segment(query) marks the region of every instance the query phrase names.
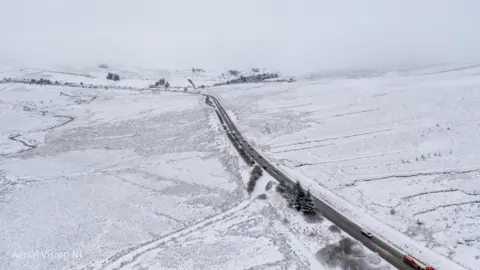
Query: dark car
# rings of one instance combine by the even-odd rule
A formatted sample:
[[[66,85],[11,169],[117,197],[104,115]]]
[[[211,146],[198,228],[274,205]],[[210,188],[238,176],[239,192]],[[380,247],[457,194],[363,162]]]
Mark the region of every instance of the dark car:
[[[361,231],[363,235],[367,236],[368,238],[372,238],[373,236],[373,234],[372,233],[368,231],[363,230]]]

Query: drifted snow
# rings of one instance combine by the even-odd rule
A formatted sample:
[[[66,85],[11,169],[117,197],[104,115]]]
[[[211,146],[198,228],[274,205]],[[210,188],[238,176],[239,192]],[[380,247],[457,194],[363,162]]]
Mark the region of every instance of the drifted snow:
[[[235,85],[216,88],[211,94],[217,95],[246,136],[273,161],[292,177],[301,181],[316,194],[353,219],[408,253],[440,269],[477,268],[480,256],[480,220],[478,213],[480,202],[478,151],[480,132],[479,122],[480,84],[478,67],[439,67],[386,73],[316,74],[297,78],[297,83]]]
[[[266,176],[260,179],[252,197],[244,191],[250,168],[244,165],[225,135],[212,108],[204,103],[205,97],[145,90],[78,88],[14,84],[6,85],[0,86],[0,124],[1,128],[0,147],[0,239],[0,269],[141,269],[246,269],[258,267],[264,269],[329,269],[314,256],[319,248],[346,237],[341,235],[330,236],[327,223],[323,223],[317,236],[308,236],[302,227],[315,228],[316,224],[307,225],[299,214],[285,206],[274,190],[264,191],[266,183],[274,180]],[[23,71],[8,71],[2,74],[7,77],[42,78],[72,82],[94,83],[104,85],[113,84],[103,78],[100,70],[81,70],[50,71],[25,68]],[[120,76],[127,79],[117,83],[139,87],[158,79],[151,70],[147,81],[141,72],[131,71]],[[207,73],[199,76],[205,84],[218,82],[218,74]],[[173,82],[183,80],[188,72],[169,73]],[[44,257],[14,258],[15,254],[30,254],[43,251]],[[18,141],[13,141],[8,137],[19,134],[18,139],[37,147],[30,150]],[[52,254],[68,254],[72,257],[55,258],[46,256],[45,252]],[[267,193],[268,200],[257,200],[256,195]],[[283,211],[287,212],[290,223],[283,223]],[[387,265],[379,259],[371,265]]]

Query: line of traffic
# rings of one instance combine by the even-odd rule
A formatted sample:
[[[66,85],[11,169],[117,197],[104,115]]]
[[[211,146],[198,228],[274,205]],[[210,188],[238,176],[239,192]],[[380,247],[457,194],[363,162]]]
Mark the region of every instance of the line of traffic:
[[[413,269],[426,270],[434,270],[434,268],[426,265],[414,259],[403,252],[374,236],[346,217],[322,200],[313,196],[317,211],[326,218],[352,237],[361,242],[364,246],[377,253],[384,259],[395,267],[401,270],[409,270]],[[282,172],[260,154],[247,140],[232,121],[218,99],[210,95],[203,94],[212,100],[219,115],[223,119],[223,123],[226,127],[226,129],[235,140],[236,145],[241,147],[267,172],[274,178],[279,181],[283,181],[293,185],[295,181]]]

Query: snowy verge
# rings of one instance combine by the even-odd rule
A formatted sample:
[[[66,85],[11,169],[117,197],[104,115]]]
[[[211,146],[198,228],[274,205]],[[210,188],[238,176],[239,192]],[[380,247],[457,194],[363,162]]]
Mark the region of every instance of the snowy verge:
[[[374,218],[363,210],[342,199],[331,191],[320,185],[316,182],[293,170],[282,165],[281,170],[293,179],[298,179],[305,187],[310,189],[311,193],[316,197],[321,199],[326,203],[363,227],[375,233],[375,236],[384,240],[392,246],[415,257],[424,262],[435,267],[435,269],[441,270],[464,269],[468,269],[436,253],[430,249],[423,246],[414,240],[404,235],[398,231],[386,225],[380,221]]]

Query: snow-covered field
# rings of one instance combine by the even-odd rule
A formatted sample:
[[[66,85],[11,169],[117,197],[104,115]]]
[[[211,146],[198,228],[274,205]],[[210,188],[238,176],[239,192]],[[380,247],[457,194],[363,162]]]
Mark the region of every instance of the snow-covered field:
[[[439,67],[387,73],[317,74],[300,77],[296,83],[233,85],[212,89],[211,93],[216,94],[248,138],[255,142],[269,158],[280,164],[286,172],[296,175],[320,195],[327,188],[343,199],[345,205],[358,209],[347,214],[357,219],[370,215],[370,221],[362,221],[381,235],[394,241],[403,249],[415,252],[416,248],[399,238],[410,238],[439,254],[438,263],[445,257],[471,269],[480,269],[480,165],[478,161],[480,153],[480,67]],[[433,261],[431,254],[414,254]],[[391,236],[392,228],[401,233]]]
[[[392,269],[388,264],[324,220],[306,221],[295,211],[286,207],[284,200],[272,189],[266,190],[267,182],[274,180],[266,176],[259,181],[253,195],[246,195],[245,186],[250,168],[244,165],[224,134],[213,111],[203,97],[177,93],[106,89],[95,89],[17,84],[0,84],[0,269],[256,269],[336,269],[352,265],[370,269]],[[100,69],[50,71],[34,69],[13,70],[3,69],[1,77],[39,78],[88,84],[109,85]],[[145,87],[157,80],[162,72],[121,70],[124,86]],[[186,82],[188,71],[165,74],[172,81]],[[219,76],[203,75],[205,84],[215,82]],[[266,200],[256,199],[262,193],[268,194]]]

